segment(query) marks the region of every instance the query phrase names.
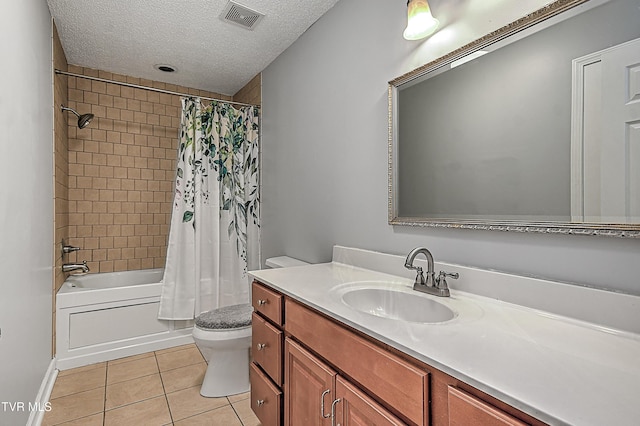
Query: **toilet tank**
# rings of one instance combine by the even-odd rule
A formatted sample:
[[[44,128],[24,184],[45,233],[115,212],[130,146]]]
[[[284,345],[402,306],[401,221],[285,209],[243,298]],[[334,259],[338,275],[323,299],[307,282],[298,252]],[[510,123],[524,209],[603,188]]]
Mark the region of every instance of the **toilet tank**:
[[[277,257],[274,257],[266,259],[266,264],[267,268],[279,268],[299,266],[309,265],[309,263],[287,256],[281,256]]]

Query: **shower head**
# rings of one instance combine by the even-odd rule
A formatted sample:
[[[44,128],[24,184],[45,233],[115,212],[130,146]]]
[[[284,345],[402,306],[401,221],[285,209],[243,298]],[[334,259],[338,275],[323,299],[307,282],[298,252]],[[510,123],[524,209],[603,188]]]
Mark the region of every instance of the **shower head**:
[[[78,117],[78,121],[77,126],[81,129],[85,128],[91,121],[94,118],[94,114],[90,114],[90,113],[81,115],[71,108],[68,108],[63,105],[61,105],[62,112],[63,111],[69,111],[76,115]]]

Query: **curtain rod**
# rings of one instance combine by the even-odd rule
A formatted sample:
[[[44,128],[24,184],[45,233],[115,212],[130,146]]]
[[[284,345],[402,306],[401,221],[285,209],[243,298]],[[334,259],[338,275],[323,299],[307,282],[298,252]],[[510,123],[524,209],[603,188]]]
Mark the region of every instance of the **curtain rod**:
[[[175,95],[185,97],[197,97],[201,99],[214,101],[225,102],[231,104],[246,106],[258,107],[260,106],[255,105],[232,101],[200,96],[190,95],[190,94],[171,91],[140,85],[123,82],[95,77],[72,73],[55,69],[55,74],[59,74],[91,80],[103,82],[123,86],[150,91],[172,95]]]

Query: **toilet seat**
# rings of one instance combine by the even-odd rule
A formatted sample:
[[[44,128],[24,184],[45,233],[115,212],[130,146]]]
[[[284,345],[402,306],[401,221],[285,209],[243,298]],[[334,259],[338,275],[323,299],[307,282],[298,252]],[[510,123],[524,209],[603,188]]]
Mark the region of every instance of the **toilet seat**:
[[[246,303],[244,304],[238,304],[210,310],[201,314],[196,317],[195,322],[196,327],[202,330],[209,331],[228,331],[250,327],[251,325],[251,316],[253,309],[251,304]]]

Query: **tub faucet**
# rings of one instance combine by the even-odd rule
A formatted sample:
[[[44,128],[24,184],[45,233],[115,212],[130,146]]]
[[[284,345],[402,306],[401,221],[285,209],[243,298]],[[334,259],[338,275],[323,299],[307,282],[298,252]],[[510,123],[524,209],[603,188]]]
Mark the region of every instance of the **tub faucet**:
[[[81,262],[83,263],[77,264],[63,264],[62,267],[62,271],[65,272],[70,272],[78,270],[80,270],[85,274],[89,272],[90,270],[88,266],[86,261]]]
[[[413,287],[414,290],[442,297],[450,297],[450,292],[446,281],[446,277],[457,279],[460,274],[454,273],[440,272],[437,278],[435,276],[433,256],[428,249],[419,247],[412,250],[406,258],[404,266],[408,269],[412,269],[417,271],[416,278]],[[427,260],[427,265],[426,278],[421,267],[412,265],[418,254],[424,254]]]

